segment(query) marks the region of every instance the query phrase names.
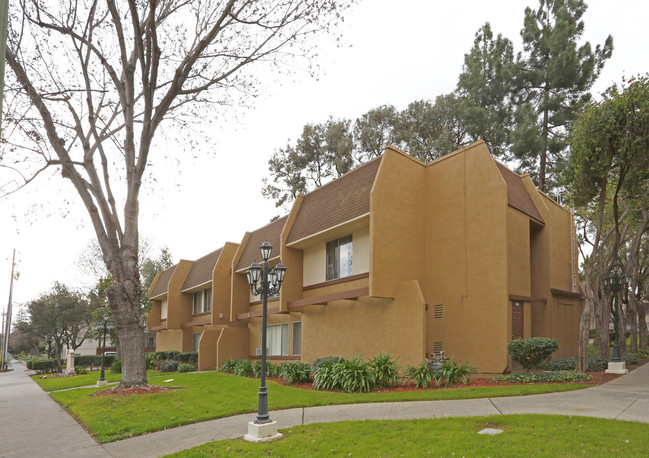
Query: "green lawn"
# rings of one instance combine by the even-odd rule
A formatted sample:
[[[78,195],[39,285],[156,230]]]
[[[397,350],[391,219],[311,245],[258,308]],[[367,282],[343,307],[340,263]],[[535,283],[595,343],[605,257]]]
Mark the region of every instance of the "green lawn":
[[[602,456],[647,456],[646,438],[649,431],[649,424],[592,418],[545,415],[502,415],[484,417],[402,420],[360,421],[312,424],[279,430],[286,436],[281,440],[266,444],[252,444],[240,439],[213,442],[168,456],[187,458],[214,455],[258,456],[371,456],[381,457],[404,456],[486,456],[511,457]],[[501,434],[493,436],[476,434],[486,427],[503,430]]]
[[[84,424],[89,431],[102,443],[113,441],[136,435],[200,421],[256,411],[258,398],[259,380],[215,372],[181,374],[175,373],[149,377],[149,382],[153,384],[182,387],[165,393],[126,397],[122,396],[100,397],[91,397],[90,394],[102,388],[94,388],[54,392],[50,395],[65,407]],[[300,389],[269,382],[269,409],[281,409],[295,407],[376,402],[457,399],[527,395],[579,389],[589,386],[581,384],[537,384],[485,387],[452,388],[448,389],[354,394],[327,392]]]
[[[57,377],[56,374],[40,375],[35,375],[31,377],[46,392],[86,386],[95,385],[100,377],[100,370],[95,371],[90,371],[86,374],[64,377]],[[105,370],[105,378],[107,382],[119,382],[121,379],[121,374],[112,374],[109,370]],[[154,377],[160,374],[154,371],[147,371],[147,377]]]

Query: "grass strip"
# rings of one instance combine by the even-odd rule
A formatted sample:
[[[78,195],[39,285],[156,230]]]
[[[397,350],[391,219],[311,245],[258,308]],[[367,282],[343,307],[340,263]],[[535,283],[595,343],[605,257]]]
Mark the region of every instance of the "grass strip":
[[[49,392],[59,390],[95,385],[100,377],[100,370],[90,371],[87,374],[63,377],[57,377],[56,374],[40,375],[33,375],[32,378],[44,391]],[[112,374],[108,368],[105,372],[105,378],[107,382],[119,382],[121,379],[121,374]],[[155,371],[147,371],[147,377],[155,377],[160,375]]]
[[[51,396],[69,410],[102,443],[111,442],[133,436],[191,423],[256,411],[258,398],[259,380],[215,372],[206,373],[168,374],[149,378],[150,383],[183,388],[162,393],[131,396],[89,397],[91,393],[101,388],[95,388],[53,392]],[[269,409],[375,402],[462,399],[539,394],[579,389],[589,386],[578,384],[537,384],[485,387],[451,388],[447,389],[354,394],[305,390],[269,382]],[[169,378],[174,381],[165,383]]]
[[[487,456],[510,457],[603,456],[646,456],[646,445],[647,425],[642,423],[584,417],[574,417],[550,415],[499,415],[497,416],[408,420],[353,421],[304,425],[280,430],[285,435],[283,439],[271,443],[253,444],[240,439],[212,442],[168,456],[173,457],[200,457],[217,455],[252,456],[365,456],[382,457],[405,456]],[[499,429],[505,431],[495,436],[476,434],[486,428]]]

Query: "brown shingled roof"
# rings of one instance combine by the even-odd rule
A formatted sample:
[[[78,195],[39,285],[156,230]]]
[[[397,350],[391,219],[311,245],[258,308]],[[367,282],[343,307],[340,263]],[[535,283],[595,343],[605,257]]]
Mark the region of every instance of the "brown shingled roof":
[[[181,289],[184,290],[203,284],[212,280],[212,274],[214,267],[220,256],[222,248],[219,249],[200,258],[193,262],[191,269]]]
[[[509,205],[521,211],[531,217],[539,221],[545,223],[541,215],[527,191],[519,176],[498,161],[495,161],[501,174],[507,185],[508,201]]]
[[[380,165],[382,155],[319,188],[304,196],[295,221],[287,239],[287,243],[294,242],[368,213],[370,209],[370,192]]]
[[[271,254],[271,258],[279,256],[280,244],[280,237],[288,216],[287,214],[273,222],[252,232],[236,267],[235,270],[236,271],[249,267],[253,261],[261,262],[260,245],[266,240],[270,243],[273,248]]]
[[[168,285],[170,280],[178,265],[177,264],[161,272],[157,282],[152,292],[150,297],[155,297],[168,292]]]

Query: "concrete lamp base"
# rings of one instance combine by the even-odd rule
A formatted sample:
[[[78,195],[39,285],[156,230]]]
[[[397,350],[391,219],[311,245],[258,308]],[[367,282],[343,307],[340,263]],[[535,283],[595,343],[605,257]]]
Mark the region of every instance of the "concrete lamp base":
[[[263,424],[258,424],[253,421],[248,423],[248,433],[243,437],[246,441],[254,443],[270,442],[283,438],[282,434],[277,432],[278,429],[276,420]]]
[[[95,386],[107,386],[108,384],[108,382],[104,380],[105,381],[97,381],[97,385]]]
[[[608,367],[605,373],[615,374],[619,374],[623,375],[628,373],[628,369],[626,369],[626,365],[624,361],[618,362],[612,362],[612,361],[608,363]]]

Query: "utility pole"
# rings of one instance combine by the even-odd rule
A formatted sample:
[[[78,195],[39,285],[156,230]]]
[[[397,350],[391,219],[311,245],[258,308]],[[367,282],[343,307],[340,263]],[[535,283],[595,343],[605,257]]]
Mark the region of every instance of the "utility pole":
[[[0,354],[0,367],[3,371],[7,366],[7,350],[11,325],[12,301],[13,283],[14,279],[15,257],[15,250],[14,248],[13,253],[11,275],[10,281],[9,296],[6,318],[3,343],[2,347],[2,351]]]

